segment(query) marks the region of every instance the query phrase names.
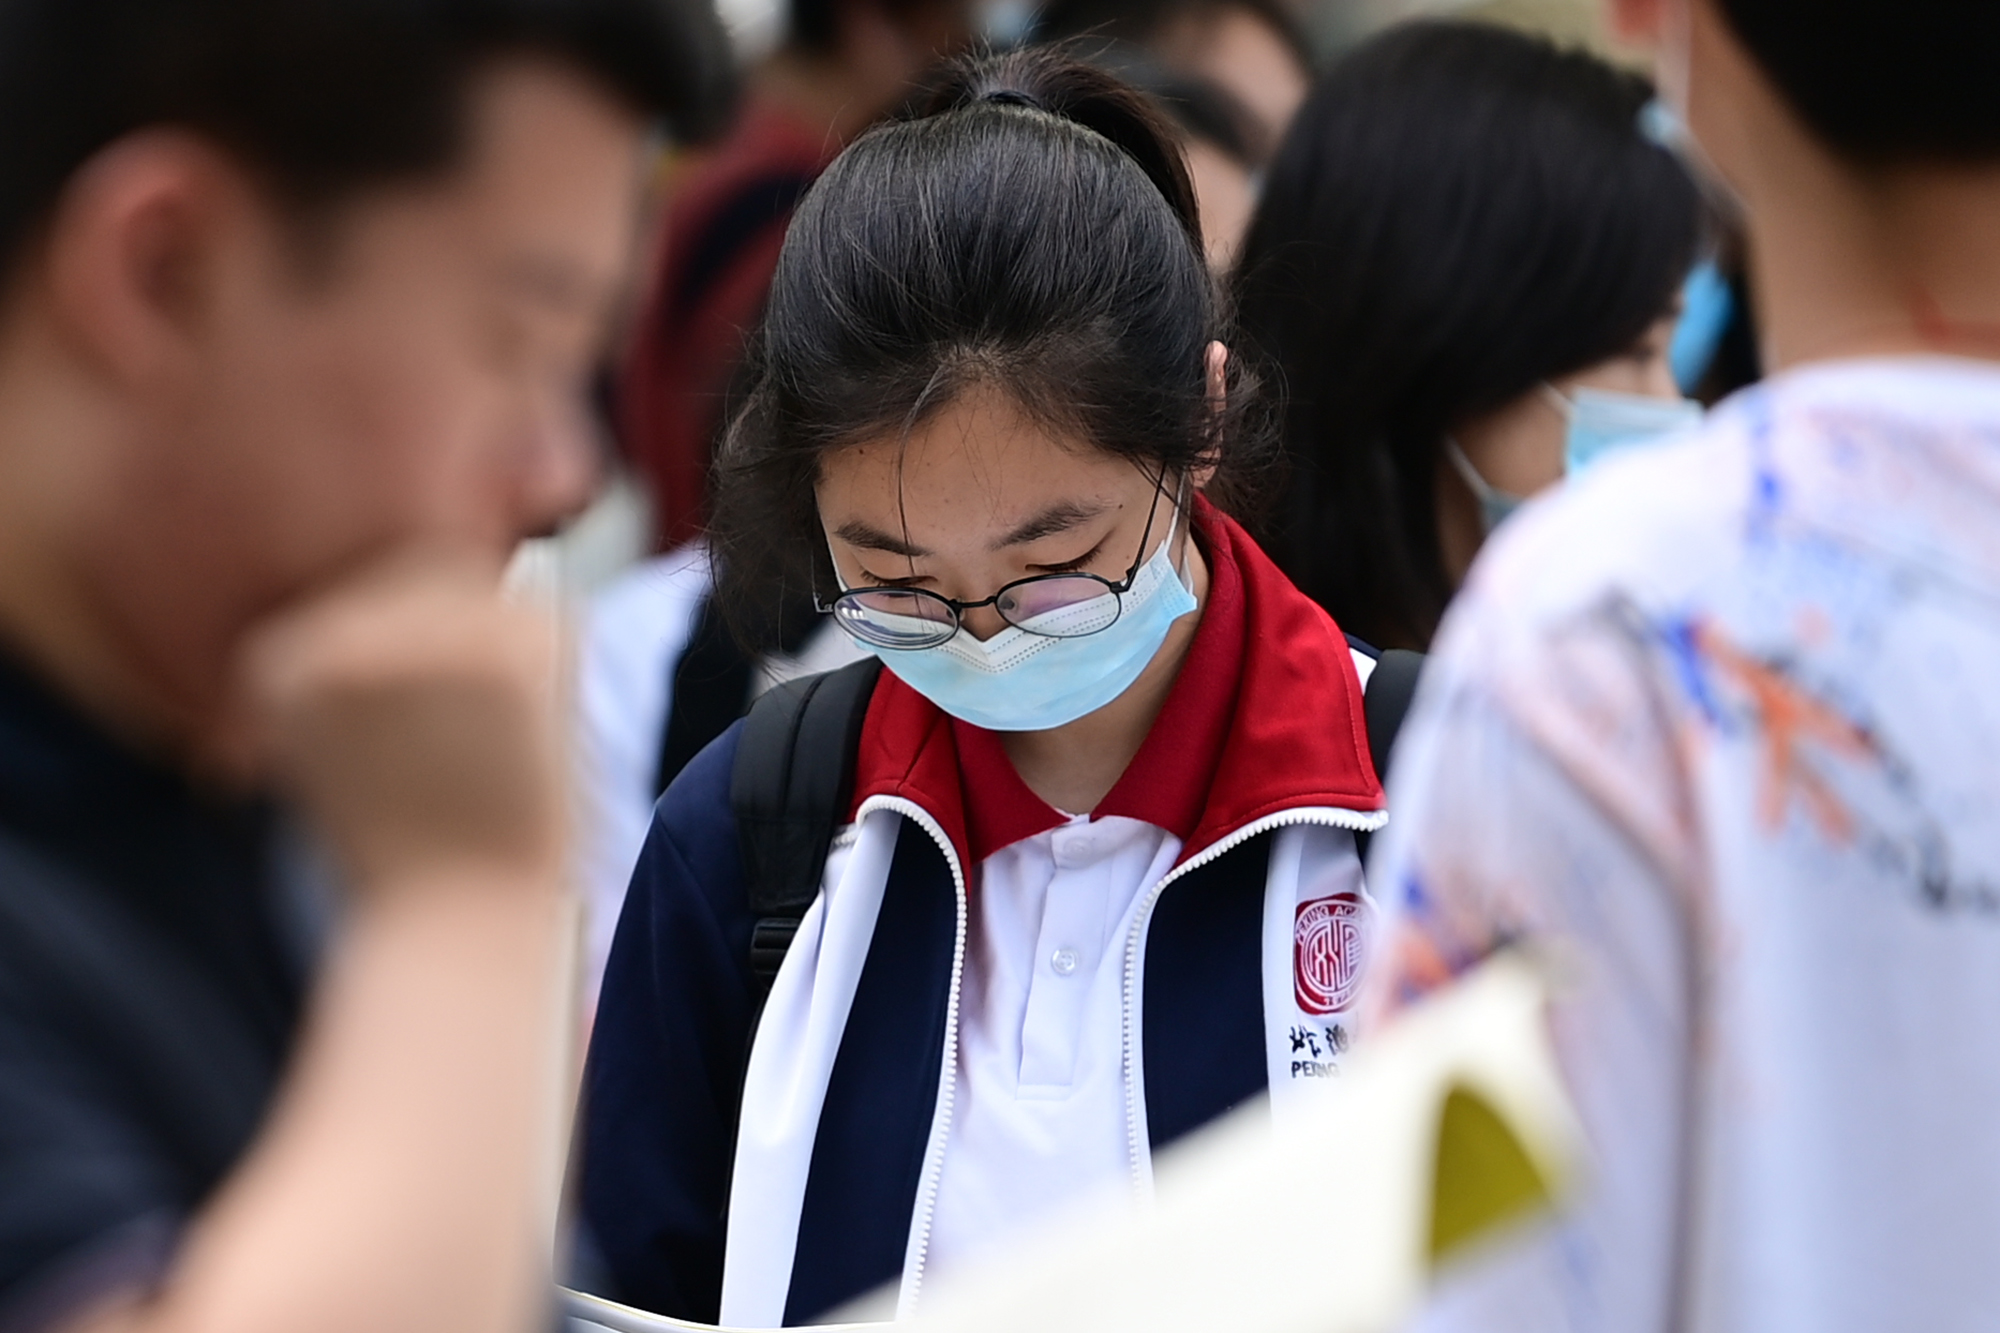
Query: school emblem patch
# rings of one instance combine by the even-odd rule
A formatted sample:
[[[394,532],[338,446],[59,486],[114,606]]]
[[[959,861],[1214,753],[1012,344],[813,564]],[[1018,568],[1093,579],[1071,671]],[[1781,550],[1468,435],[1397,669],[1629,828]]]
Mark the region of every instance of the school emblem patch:
[[[1314,1015],[1327,1015],[1350,1007],[1361,979],[1365,909],[1359,894],[1343,893],[1302,903],[1296,911],[1294,973],[1296,1002],[1301,1011]]]

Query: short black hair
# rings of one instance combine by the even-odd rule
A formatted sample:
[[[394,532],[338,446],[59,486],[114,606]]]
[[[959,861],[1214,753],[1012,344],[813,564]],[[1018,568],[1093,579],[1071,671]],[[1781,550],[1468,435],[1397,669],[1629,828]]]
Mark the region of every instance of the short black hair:
[[[695,138],[717,128],[729,105],[732,75],[725,35],[706,0],[0,0],[0,212],[0,263],[9,266],[72,175],[92,156],[127,134],[154,125],[176,125],[210,137],[237,155],[289,204],[317,207],[378,181],[447,171],[463,147],[467,81],[482,61],[513,52],[546,54],[569,62],[644,113],[662,115],[677,133]]]
[[[1044,47],[951,63],[915,118],[876,127],[852,143],[809,190],[785,237],[763,324],[750,345],[751,387],[718,452],[711,540],[718,557],[718,602],[753,646],[777,606],[831,586],[814,489],[822,458],[842,447],[917,424],[976,386],[994,386],[1037,423],[1169,477],[1216,465],[1207,494],[1240,517],[1251,511],[1271,435],[1259,427],[1253,377],[1235,368],[1221,412],[1207,393],[1206,347],[1227,335],[1203,253],[1193,187],[1173,132],[1143,96],[1104,71]]]
[[[1702,218],[1698,189],[1674,156],[1644,138],[1636,122],[1652,91],[1644,80],[1585,53],[1494,25],[1427,21],[1398,26],[1360,46],[1329,70],[1303,106],[1275,160],[1232,281],[1246,348],[1285,389],[1282,431],[1290,474],[1272,552],[1294,581],[1350,631],[1384,646],[1425,647],[1452,592],[1439,545],[1435,493],[1445,437],[1465,422],[1553,380],[1630,350],[1670,307],[1698,252]]]
[[[1742,43],[1809,127],[1839,154],[1872,165],[1928,161],[1973,162],[2000,158],[2000,0],[1902,0],[1891,6],[1876,0],[1719,0],[1719,7]]]

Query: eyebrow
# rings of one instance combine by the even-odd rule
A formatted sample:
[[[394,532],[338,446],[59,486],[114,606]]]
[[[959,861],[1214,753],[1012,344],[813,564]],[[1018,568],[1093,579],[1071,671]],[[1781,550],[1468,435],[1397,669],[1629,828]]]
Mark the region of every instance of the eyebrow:
[[[997,550],[1024,545],[1070,530],[1103,514],[1109,506],[1099,503],[1065,501],[1052,505],[1011,530],[993,543],[990,549]],[[929,550],[859,520],[852,520],[835,529],[834,535],[848,545],[861,549],[878,551],[910,559],[924,558],[932,554]]]
[[[1018,526],[992,545],[995,551],[1009,547],[1029,544],[1049,536],[1069,531],[1103,514],[1108,506],[1101,503],[1084,503],[1065,501],[1051,506]]]
[[[856,548],[879,551],[912,559],[930,556],[930,551],[855,519],[841,525],[834,533],[840,540]]]

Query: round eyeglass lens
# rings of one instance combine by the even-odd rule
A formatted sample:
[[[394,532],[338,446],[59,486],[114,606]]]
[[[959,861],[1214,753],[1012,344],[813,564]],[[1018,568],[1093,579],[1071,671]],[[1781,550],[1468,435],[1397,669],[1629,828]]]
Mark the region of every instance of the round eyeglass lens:
[[[834,602],[835,617],[850,634],[871,645],[892,649],[914,649],[936,646],[951,638],[958,628],[950,606],[938,597],[921,590],[883,589],[847,592]]]
[[[1088,636],[1109,627],[1121,614],[1121,600],[1102,579],[1078,575],[1037,578],[1003,590],[996,602],[996,609],[1009,624],[1041,636],[1063,638]]]

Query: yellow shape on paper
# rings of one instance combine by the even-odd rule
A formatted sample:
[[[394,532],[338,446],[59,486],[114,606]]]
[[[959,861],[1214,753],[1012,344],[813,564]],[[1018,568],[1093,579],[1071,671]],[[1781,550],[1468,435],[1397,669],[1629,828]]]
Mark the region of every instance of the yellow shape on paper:
[[[1525,1146],[1487,1100],[1460,1083],[1452,1086],[1445,1099],[1439,1121],[1431,1198],[1428,1252],[1433,1264],[1461,1246],[1505,1224],[1543,1210],[1553,1202],[1553,1192]]]

